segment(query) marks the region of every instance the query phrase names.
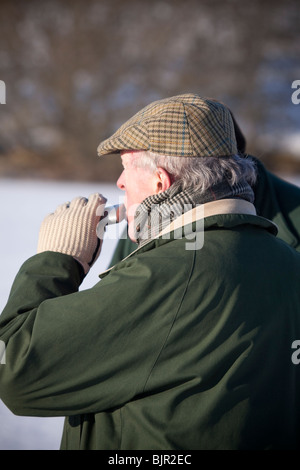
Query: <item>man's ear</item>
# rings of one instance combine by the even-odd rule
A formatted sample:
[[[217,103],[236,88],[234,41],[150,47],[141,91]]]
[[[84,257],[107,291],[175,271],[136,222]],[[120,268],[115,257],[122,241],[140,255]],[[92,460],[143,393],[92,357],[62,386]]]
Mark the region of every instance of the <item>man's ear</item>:
[[[156,193],[159,193],[165,191],[171,186],[172,182],[171,175],[163,168],[158,167],[156,170]]]

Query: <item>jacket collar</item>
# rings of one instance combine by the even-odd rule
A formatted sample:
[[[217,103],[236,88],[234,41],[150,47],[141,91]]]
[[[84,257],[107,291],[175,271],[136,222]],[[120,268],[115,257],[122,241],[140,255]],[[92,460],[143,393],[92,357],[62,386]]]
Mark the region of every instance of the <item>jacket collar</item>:
[[[161,232],[158,236],[159,237],[197,221],[216,215],[225,214],[235,214],[256,215],[256,211],[255,206],[251,203],[245,200],[239,199],[225,199],[221,200],[218,200],[199,205],[175,219],[172,223]]]

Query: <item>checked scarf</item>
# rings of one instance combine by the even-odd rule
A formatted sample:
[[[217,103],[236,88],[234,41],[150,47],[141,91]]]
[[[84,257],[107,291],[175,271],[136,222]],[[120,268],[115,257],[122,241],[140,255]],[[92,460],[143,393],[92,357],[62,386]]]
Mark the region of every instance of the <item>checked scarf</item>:
[[[252,189],[245,179],[237,184],[231,186],[226,180],[213,186],[203,194],[193,188],[189,188],[182,190],[180,186],[172,185],[168,190],[148,197],[139,205],[135,213],[135,235],[139,246],[143,246],[148,241],[158,236],[161,231],[170,224],[173,220],[197,206],[215,200],[231,198],[239,198],[253,203],[254,199],[254,194]]]

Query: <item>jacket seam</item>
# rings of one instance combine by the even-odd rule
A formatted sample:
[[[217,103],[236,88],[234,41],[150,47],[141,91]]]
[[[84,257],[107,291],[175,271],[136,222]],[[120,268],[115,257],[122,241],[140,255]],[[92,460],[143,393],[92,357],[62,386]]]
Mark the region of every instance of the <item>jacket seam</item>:
[[[195,256],[196,254],[194,249],[191,264],[190,272],[188,276],[186,284],[177,310],[175,314],[172,322],[168,332],[167,333],[159,352],[152,366],[147,378],[146,378],[144,386],[142,390],[142,393],[144,393],[151,376],[154,369],[164,349],[172,330],[177,318],[183,302],[189,285],[192,274],[194,269],[195,261]]]

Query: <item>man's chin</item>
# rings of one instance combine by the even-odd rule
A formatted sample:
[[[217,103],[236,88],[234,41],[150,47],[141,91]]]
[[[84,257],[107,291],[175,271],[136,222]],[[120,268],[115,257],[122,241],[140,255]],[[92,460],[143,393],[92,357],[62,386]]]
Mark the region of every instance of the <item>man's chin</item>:
[[[135,230],[134,229],[133,223],[128,223],[128,235],[131,241],[137,243],[136,234]]]

